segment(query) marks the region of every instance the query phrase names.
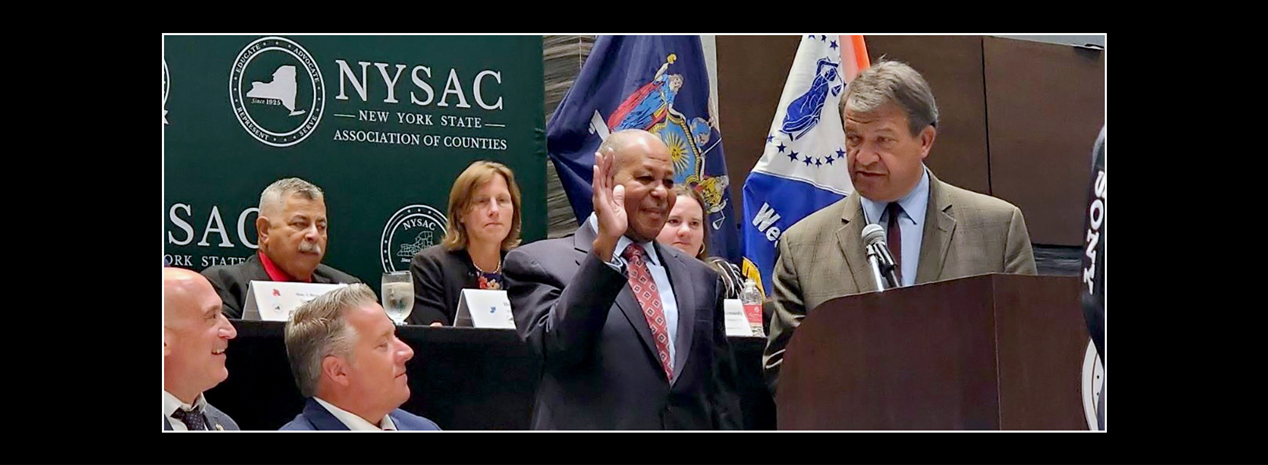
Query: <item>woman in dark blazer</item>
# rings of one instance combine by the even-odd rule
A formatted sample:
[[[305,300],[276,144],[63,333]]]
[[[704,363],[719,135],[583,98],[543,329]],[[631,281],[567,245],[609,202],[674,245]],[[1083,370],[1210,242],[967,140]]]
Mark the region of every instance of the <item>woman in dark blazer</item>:
[[[508,251],[519,244],[521,231],[521,196],[512,171],[503,164],[487,161],[473,162],[455,181],[449,196],[446,233],[441,244],[421,250],[412,257],[410,268],[414,286],[415,303],[407,322],[415,325],[452,326],[462,289],[503,289],[501,270],[502,260]]]

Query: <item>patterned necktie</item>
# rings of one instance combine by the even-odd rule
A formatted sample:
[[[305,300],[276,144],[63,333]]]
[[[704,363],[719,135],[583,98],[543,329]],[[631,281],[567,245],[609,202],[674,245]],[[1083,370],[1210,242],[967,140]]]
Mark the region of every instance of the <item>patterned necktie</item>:
[[[895,270],[895,275],[899,281],[898,285],[901,286],[903,280],[902,276],[901,257],[902,246],[900,228],[898,222],[898,217],[903,208],[896,202],[890,202],[887,208],[888,220],[886,230],[887,237],[886,241],[894,260]]]
[[[627,277],[630,287],[636,298],[650,327],[660,361],[669,381],[673,379],[673,369],[670,363],[669,348],[669,338],[661,298],[654,280],[644,259],[645,251],[639,244],[630,244],[621,255],[628,261],[627,272]]]
[[[171,416],[185,424],[189,430],[209,430],[207,418],[204,414],[196,409],[188,411],[178,408]]]

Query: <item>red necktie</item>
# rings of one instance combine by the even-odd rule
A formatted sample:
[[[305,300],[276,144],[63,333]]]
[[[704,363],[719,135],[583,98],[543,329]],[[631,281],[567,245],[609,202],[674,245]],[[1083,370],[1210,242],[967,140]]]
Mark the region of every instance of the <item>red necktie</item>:
[[[898,222],[898,218],[899,214],[902,210],[900,205],[896,202],[890,202],[887,208],[888,219],[886,229],[887,237],[886,241],[895,262],[895,275],[899,281],[898,285],[901,286],[902,279],[901,255],[902,249],[900,228]]]
[[[644,259],[645,250],[639,244],[630,244],[621,255],[628,261],[627,272],[627,277],[630,287],[636,298],[650,327],[660,361],[669,381],[673,379],[672,367],[670,363],[669,348],[669,338],[661,299],[655,282]]]

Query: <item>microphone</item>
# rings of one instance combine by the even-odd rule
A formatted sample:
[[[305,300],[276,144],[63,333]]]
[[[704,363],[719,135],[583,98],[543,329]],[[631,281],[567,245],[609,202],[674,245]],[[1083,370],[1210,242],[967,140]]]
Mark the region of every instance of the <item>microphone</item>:
[[[876,224],[869,224],[863,229],[861,236],[865,245],[874,280],[879,290],[883,290],[900,287],[901,285],[894,272],[895,267],[893,258],[885,241],[885,233],[883,228]]]

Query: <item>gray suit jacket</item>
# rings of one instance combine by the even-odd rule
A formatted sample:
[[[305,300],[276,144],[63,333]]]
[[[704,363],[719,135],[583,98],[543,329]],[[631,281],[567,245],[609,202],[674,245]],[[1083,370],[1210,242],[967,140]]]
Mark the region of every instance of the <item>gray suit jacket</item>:
[[[772,305],[774,309],[767,346],[762,357],[767,387],[775,393],[785,347],[808,311],[833,298],[876,291],[861,237],[862,229],[866,226],[859,195],[853,194],[806,217],[787,230],[778,241],[779,253],[772,275]],[[940,181],[930,172],[930,191],[916,276],[916,284],[945,280],[990,273],[1036,274],[1036,266],[1029,237],[1021,211],[1017,207],[1002,200],[956,187]]]
[[[204,412],[208,419],[212,430],[240,430],[239,426],[226,414],[213,406],[209,403],[206,403]],[[166,416],[164,416],[164,430],[174,430]]]

